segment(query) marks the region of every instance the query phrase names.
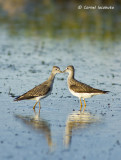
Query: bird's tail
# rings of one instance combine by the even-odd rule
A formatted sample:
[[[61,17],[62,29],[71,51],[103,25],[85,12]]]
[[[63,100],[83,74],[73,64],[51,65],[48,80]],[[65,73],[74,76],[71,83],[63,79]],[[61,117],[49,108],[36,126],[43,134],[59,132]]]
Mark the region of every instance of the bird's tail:
[[[14,100],[14,101],[18,101],[19,96],[18,98],[17,96]]]
[[[22,100],[22,97],[21,96],[18,96],[13,100],[16,101]]]
[[[110,92],[108,91],[103,91],[102,90],[103,94],[106,94]]]

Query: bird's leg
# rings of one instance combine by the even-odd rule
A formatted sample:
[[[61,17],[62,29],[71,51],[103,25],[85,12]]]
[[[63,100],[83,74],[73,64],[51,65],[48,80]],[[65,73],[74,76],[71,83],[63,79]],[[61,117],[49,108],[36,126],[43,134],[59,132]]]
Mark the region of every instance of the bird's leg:
[[[81,107],[80,105],[80,112],[82,108],[82,102],[80,97],[80,103]]]
[[[35,111],[36,104],[37,106],[38,101],[37,101],[34,106],[33,108]]]
[[[40,114],[41,105],[40,104],[40,100],[39,102],[39,112]]]
[[[86,106],[85,98],[84,100],[83,98],[84,102],[84,106],[85,104],[83,111],[84,113]]]
[[[36,116],[36,112],[34,108],[34,112]]]

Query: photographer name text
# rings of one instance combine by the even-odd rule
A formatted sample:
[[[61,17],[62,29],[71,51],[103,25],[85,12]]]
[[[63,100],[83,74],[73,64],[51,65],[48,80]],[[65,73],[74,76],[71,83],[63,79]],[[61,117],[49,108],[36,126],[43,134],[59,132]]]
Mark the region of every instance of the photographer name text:
[[[112,10],[116,8],[113,6],[85,6],[87,5],[84,6],[80,5],[79,4],[78,9],[83,9],[87,10],[85,9],[89,10],[93,10],[97,9],[102,10]]]

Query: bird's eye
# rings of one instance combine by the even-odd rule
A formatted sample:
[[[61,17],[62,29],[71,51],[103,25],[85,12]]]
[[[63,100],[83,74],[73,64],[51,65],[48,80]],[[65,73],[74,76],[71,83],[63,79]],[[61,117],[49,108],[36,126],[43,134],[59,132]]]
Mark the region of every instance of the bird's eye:
[[[69,69],[68,66],[67,69]]]
[[[56,70],[57,70],[57,69],[56,68]]]

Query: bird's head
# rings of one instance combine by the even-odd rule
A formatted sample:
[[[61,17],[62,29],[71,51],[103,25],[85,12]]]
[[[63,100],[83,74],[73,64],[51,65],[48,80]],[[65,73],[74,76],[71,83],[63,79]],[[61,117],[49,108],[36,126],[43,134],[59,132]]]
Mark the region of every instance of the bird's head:
[[[63,73],[68,72],[69,73],[73,73],[74,71],[74,67],[71,65],[69,65],[63,72]]]
[[[61,73],[62,73],[62,72],[58,66],[53,66],[52,71],[54,74]]]

